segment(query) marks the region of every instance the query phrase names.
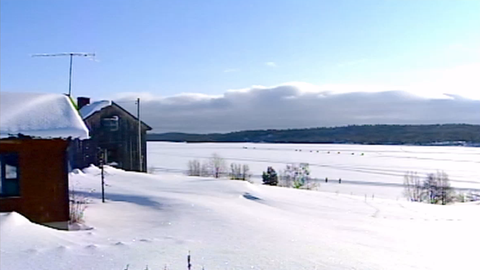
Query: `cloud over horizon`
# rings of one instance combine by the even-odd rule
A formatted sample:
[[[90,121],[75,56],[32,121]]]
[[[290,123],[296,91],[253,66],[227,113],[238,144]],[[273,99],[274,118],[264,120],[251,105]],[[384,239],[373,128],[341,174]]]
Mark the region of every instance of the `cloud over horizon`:
[[[222,71],[225,73],[229,73],[241,71],[239,69],[235,68],[229,68]]]
[[[256,86],[244,89],[226,91],[223,95],[215,96],[187,93],[169,97],[159,97],[146,93],[142,93],[141,110],[142,120],[153,127],[153,132],[176,132],[199,133],[227,132],[240,130],[326,127],[359,124],[428,124],[459,123],[480,124],[480,100],[469,99],[454,95],[438,95],[432,98],[419,96],[403,91],[363,92],[349,92],[339,93],[323,90],[314,85],[303,83],[291,83],[272,87]],[[116,100],[129,111],[136,112],[134,102],[123,102],[135,98],[139,94],[128,93],[119,95]]]
[[[265,62],[265,65],[269,67],[277,67],[277,64],[274,62]]]

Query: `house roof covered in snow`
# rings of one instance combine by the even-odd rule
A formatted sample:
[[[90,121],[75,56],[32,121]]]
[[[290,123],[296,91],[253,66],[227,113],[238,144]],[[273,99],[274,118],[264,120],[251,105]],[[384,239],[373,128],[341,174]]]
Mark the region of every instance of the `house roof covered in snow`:
[[[79,111],[82,118],[85,119],[92,115],[96,112],[102,110],[102,109],[111,105],[112,105],[112,101],[108,100],[100,100],[84,106]]]
[[[88,138],[88,130],[68,96],[60,94],[24,93],[0,92],[0,138],[22,135],[43,138],[77,138],[84,139]]]
[[[85,120],[91,116],[107,107],[112,106],[112,105],[116,108],[124,112],[132,118],[138,120],[138,118],[132,114],[127,110],[116,103],[110,100],[99,100],[101,101],[96,101],[80,108],[79,112],[82,118]],[[141,122],[147,130],[152,130],[152,128],[144,122],[142,120]]]

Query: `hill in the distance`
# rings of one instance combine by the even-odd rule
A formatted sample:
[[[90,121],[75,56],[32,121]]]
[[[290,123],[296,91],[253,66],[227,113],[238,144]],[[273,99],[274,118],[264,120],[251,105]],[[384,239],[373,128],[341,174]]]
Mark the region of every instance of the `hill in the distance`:
[[[440,142],[450,145],[467,143],[469,145],[480,145],[480,125],[458,124],[439,124],[437,125],[355,125],[339,127],[275,130],[277,129],[242,131],[219,134],[221,133],[205,134],[169,133],[156,134],[152,133],[147,135],[147,140],[152,141],[189,142],[254,142],[277,143],[345,143],[368,144],[415,144],[419,145],[432,144],[442,144]]]

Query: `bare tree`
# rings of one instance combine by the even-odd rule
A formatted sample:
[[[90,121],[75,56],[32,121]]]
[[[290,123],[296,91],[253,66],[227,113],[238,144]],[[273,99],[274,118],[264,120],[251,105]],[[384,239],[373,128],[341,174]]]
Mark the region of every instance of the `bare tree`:
[[[200,172],[200,176],[205,177],[211,177],[212,175],[210,167],[208,163],[206,162],[205,162],[201,164]]]
[[[233,163],[229,166],[231,167],[230,178],[230,179],[235,180],[248,180],[250,177],[249,166],[245,164],[239,164]]]
[[[436,204],[438,201],[438,184],[436,176],[434,173],[429,173],[423,184],[423,188],[428,202],[432,204]]]
[[[192,176],[201,176],[201,165],[200,161],[196,160],[191,160],[188,162],[188,166],[187,175]]]
[[[212,169],[213,175],[216,178],[218,178],[225,174],[226,170],[227,172],[226,166],[227,168],[226,163],[224,159],[216,153],[214,153],[210,159],[210,168]]]
[[[250,170],[248,165],[247,164],[243,164],[242,167],[242,176],[243,180],[249,181],[249,180],[251,176]]]
[[[436,175],[435,176],[437,180],[437,196],[439,201],[441,201],[442,205],[444,205],[453,201],[454,199],[454,193],[452,188],[451,188],[448,175],[445,172],[441,171],[437,171]]]
[[[418,176],[416,172],[407,172],[404,177],[404,188],[405,188],[404,192],[406,197],[411,201],[416,201],[418,202],[422,200],[423,188],[422,183],[419,176]]]

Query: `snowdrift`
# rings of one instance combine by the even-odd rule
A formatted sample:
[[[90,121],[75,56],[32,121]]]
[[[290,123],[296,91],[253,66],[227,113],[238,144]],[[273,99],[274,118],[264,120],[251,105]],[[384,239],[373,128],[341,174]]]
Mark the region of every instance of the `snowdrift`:
[[[431,205],[357,196],[255,185],[247,182],[222,179],[197,178],[168,174],[152,175],[121,171],[110,167],[106,168],[106,203],[101,203],[99,168],[91,167],[81,172],[71,173],[70,180],[78,194],[88,197],[91,201],[85,213],[85,223],[94,229],[86,231],[60,231],[33,224],[17,213],[0,214],[1,257],[0,269],[119,269],[145,269],[146,264],[151,269],[186,269],[186,254],[191,250],[193,269],[294,269],[468,269],[475,265],[477,252],[472,243],[479,243],[479,205]]]

